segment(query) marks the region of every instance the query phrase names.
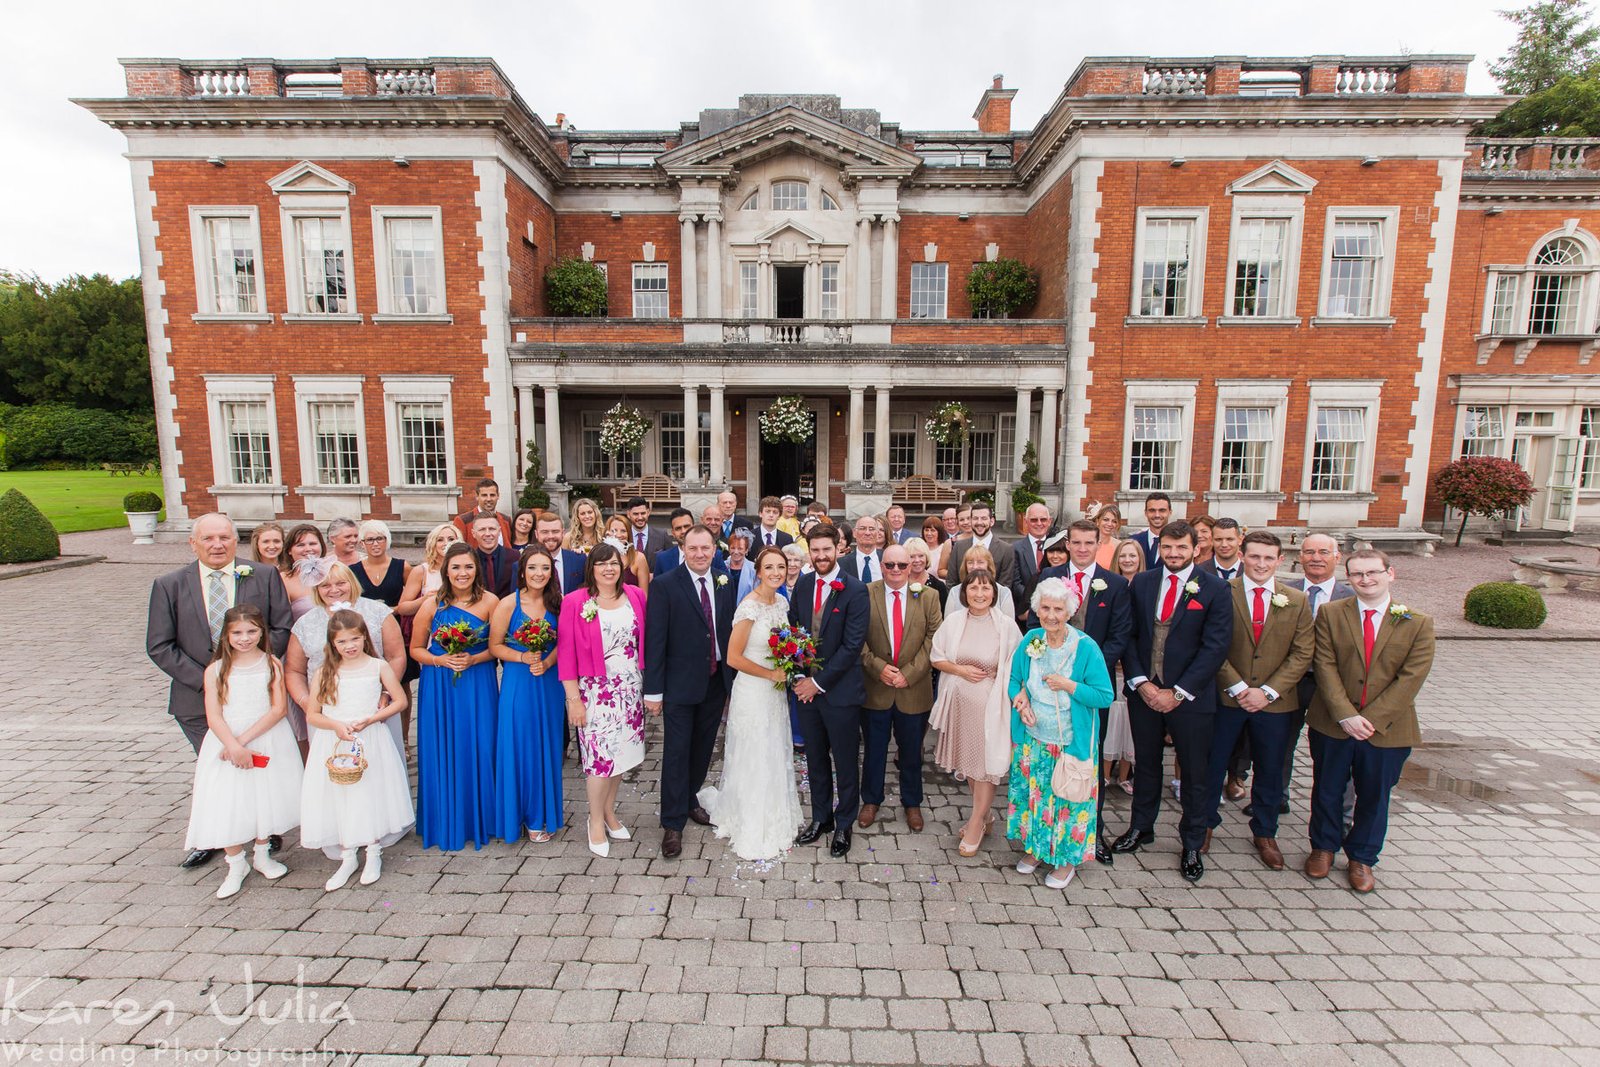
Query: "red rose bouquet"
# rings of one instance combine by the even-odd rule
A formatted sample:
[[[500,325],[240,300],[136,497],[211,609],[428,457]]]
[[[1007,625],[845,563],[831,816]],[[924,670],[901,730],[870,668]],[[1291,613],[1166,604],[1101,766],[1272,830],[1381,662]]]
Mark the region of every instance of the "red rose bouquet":
[[[796,677],[806,675],[821,665],[815,640],[803,626],[786,625],[775,630],[768,639],[769,651],[772,664],[785,674],[785,681],[773,683],[776,689],[783,690]]]
[[[446,655],[469,652],[484,639],[485,631],[484,627],[475,627],[462,619],[452,623],[439,626],[432,634],[432,641],[440,647]],[[461,676],[462,671],[453,671],[452,683],[457,682]]]
[[[510,635],[510,639],[531,652],[542,653],[554,645],[556,638],[556,629],[545,619],[528,619]]]

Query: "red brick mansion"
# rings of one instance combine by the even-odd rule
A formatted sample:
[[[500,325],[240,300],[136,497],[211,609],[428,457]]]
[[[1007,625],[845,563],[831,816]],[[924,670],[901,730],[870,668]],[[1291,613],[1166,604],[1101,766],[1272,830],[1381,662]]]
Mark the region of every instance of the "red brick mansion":
[[[1046,498],[1059,509],[1168,491],[1179,514],[1209,513],[1282,528],[1416,528],[1443,515],[1426,490],[1431,472],[1463,453],[1510,456],[1531,471],[1540,492],[1520,523],[1559,530],[1600,520],[1600,145],[1575,140],[1475,141],[1469,131],[1508,100],[1465,94],[1468,57],[1088,58],[1031,130],[1012,128],[1012,90],[997,76],[964,129],[912,130],[832,95],[747,95],[664,130],[588,131],[534,113],[491,59],[125,61],[127,96],[80,103],[128,138],[169,517],[175,528],[215,507],[239,517],[379,517],[417,529],[465,508],[480,476],[517,486],[533,442],[558,505],[574,483],[616,488],[656,474],[691,508],[731,486],[748,508],[759,495],[792,491],[852,516],[912,494],[1010,490],[1032,441]],[[1012,257],[1038,270],[1038,299],[1013,318],[984,317],[966,295],[974,265]],[[609,287],[606,317],[552,317],[546,304],[545,270],[568,257],[599,264]],[[801,396],[815,432],[802,444],[764,440],[758,418],[781,396]],[[599,444],[604,412],[623,398],[651,422],[638,449],[610,455]],[[939,445],[924,421],[950,399],[971,412],[964,442]]]

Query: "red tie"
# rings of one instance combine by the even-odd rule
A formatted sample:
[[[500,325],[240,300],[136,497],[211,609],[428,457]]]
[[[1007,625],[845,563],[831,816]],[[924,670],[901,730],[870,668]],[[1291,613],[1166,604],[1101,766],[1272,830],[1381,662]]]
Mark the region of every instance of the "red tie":
[[[900,590],[893,590],[892,629],[892,657],[897,664],[899,660],[904,630],[904,622],[903,607]]]
[[[815,600],[813,616],[820,614],[823,602],[825,582],[820,576],[815,576]]]
[[[1376,634],[1375,616],[1378,614],[1376,609],[1364,609],[1363,633],[1364,655],[1364,664],[1369,674],[1375,642]],[[1360,705],[1364,708],[1367,697],[1367,683],[1364,679]]]
[[[1169,575],[1169,588],[1163,600],[1158,621],[1165,622],[1169,621],[1175,608],[1178,590],[1178,575]]]
[[[1073,576],[1080,601],[1083,599],[1083,587],[1084,571],[1077,571]]]
[[[1252,613],[1252,626],[1254,643],[1259,644],[1263,629],[1266,615],[1265,600],[1264,602],[1265,591],[1264,587],[1259,586],[1254,589],[1254,603]]]

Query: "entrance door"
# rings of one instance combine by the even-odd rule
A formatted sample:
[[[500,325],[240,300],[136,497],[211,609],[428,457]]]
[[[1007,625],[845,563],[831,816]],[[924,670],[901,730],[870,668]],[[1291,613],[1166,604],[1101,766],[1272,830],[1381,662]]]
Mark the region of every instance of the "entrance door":
[[[781,496],[789,493],[800,498],[803,503],[815,493],[817,444],[815,411],[809,413],[812,429],[811,437],[802,444],[783,442],[772,443],[761,438],[759,455],[760,477],[760,496]]]
[[[799,319],[804,317],[804,292],[805,266],[788,266],[778,265],[773,268],[775,283],[775,317],[782,319]]]
[[[1513,439],[1512,459],[1528,473],[1535,487],[1535,492],[1529,503],[1514,514],[1514,527],[1518,530],[1543,528],[1551,497],[1550,483],[1553,471],[1554,438],[1549,436],[1521,435]]]
[[[1572,532],[1575,528],[1576,501],[1579,473],[1583,467],[1586,439],[1575,437],[1561,437],[1554,441],[1554,457],[1547,486],[1548,497],[1544,517],[1544,529]]]

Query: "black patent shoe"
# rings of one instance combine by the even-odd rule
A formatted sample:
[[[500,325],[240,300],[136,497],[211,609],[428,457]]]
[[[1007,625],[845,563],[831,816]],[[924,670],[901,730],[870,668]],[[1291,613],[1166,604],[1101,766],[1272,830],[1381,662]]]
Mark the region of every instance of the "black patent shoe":
[[[1180,871],[1184,879],[1192,883],[1198,882],[1204,874],[1204,866],[1201,854],[1198,850],[1186,849],[1182,854],[1180,865]]]
[[[1111,848],[1103,838],[1097,838],[1095,849],[1095,858],[1097,863],[1108,867],[1114,865],[1114,857]]]
[[[847,827],[833,832],[830,847],[830,856],[837,858],[843,858],[848,854],[852,841],[851,830]]]
[[[216,857],[222,851],[218,849],[197,849],[190,852],[181,863],[182,869],[194,869],[204,866]]]
[[[1111,852],[1116,853],[1135,853],[1143,846],[1152,843],[1155,838],[1154,832],[1149,830],[1141,831],[1130,829],[1114,841],[1111,846]]]
[[[817,841],[826,834],[833,832],[834,828],[834,821],[830,819],[824,822],[813,821],[804,826],[795,839],[795,845],[807,845]]]

